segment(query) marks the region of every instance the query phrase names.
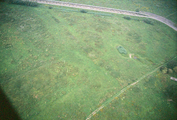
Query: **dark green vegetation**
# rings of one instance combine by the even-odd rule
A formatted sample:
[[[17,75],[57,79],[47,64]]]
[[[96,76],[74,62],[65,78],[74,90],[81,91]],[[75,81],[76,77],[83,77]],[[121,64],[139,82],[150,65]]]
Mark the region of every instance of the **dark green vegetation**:
[[[172,60],[168,62],[168,63],[163,66],[160,67],[160,71],[165,74],[168,74],[174,77],[177,77],[177,59],[173,60]]]
[[[21,5],[33,7],[37,7],[38,5],[38,3],[34,1],[35,2],[31,2],[27,0],[26,1],[18,0],[8,0],[8,3],[13,4]]]
[[[51,5],[50,7],[49,5],[49,9],[52,9]]]
[[[152,13],[162,16],[171,20],[175,23],[177,23],[177,14],[176,10],[177,6],[177,1],[175,0],[143,0],[123,0],[119,1],[115,0],[107,0],[109,1],[101,0],[61,0],[67,2],[72,2],[76,3],[92,5],[106,7],[119,9],[126,10],[134,11],[138,12],[138,8],[141,11],[151,12]]]
[[[122,17],[127,20],[131,20],[131,18],[127,16]]]
[[[137,9],[134,11],[138,12],[141,10]]]
[[[82,10],[79,11],[82,13],[87,13],[87,11],[82,9]]]
[[[158,67],[163,64],[167,65],[176,55],[176,48],[177,44],[175,31],[167,26],[157,21],[152,20],[154,26],[146,24],[142,22],[144,18],[130,17],[133,19],[139,19],[139,22],[132,20],[128,21],[123,18],[124,15],[117,15],[90,11],[86,14],[81,13],[79,9],[75,9],[63,7],[52,6],[52,9],[48,9],[50,5],[41,5],[38,7],[30,7],[12,4],[1,3],[0,8],[0,52],[1,56],[0,61],[0,84],[13,105],[23,119],[32,119],[36,120],[53,119],[62,119],[66,120],[70,119],[74,120],[85,119],[95,110],[102,105],[106,106],[90,119],[134,119],[136,120],[141,118],[148,119],[177,118],[175,113],[176,97],[176,86],[172,86],[176,82],[169,79],[172,74],[164,74],[159,71],[154,71],[154,69],[159,69]],[[127,51],[126,57],[119,53],[116,47],[122,45]],[[121,90],[140,79],[143,80],[127,89],[117,97]],[[170,87],[174,88],[170,91]]]
[[[124,16],[123,18],[127,20],[132,20],[141,22],[140,21],[140,20],[136,18],[132,18],[128,16]],[[142,21],[147,24],[154,25],[151,20],[147,19],[146,19],[142,20]]]
[[[127,52],[125,48],[121,46],[118,46],[117,49],[118,50],[120,54],[127,54]]]
[[[151,23],[153,22],[147,19],[144,19],[143,21],[148,24],[153,25],[155,24]]]
[[[177,66],[177,60],[173,60],[167,63],[167,68],[172,69]]]
[[[169,76],[165,75],[158,71],[153,74],[149,75],[147,78],[137,85],[129,88],[129,89],[118,97],[115,97],[113,101],[106,107],[102,109],[101,109],[99,113],[93,116],[93,119],[103,119],[107,120],[109,119],[113,120],[118,118],[121,119],[128,119],[132,120],[136,119],[174,119],[177,117],[176,113],[177,103],[177,86],[175,82],[170,80],[169,81]]]

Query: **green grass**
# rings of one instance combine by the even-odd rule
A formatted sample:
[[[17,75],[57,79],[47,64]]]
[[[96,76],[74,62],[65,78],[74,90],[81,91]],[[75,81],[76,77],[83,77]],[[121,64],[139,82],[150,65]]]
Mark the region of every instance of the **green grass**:
[[[176,102],[173,102],[176,100],[176,93],[173,91],[177,89],[177,87],[174,82],[169,80],[169,76],[163,74],[158,71],[153,74],[152,74],[147,77],[143,81],[139,83],[135,86],[129,88],[123,93],[119,96],[114,98],[111,103],[104,108],[100,110],[97,114],[93,116],[93,119],[109,119],[113,120],[117,118],[122,119],[174,119],[176,116]],[[174,101],[170,101],[171,99],[174,100]],[[133,95],[134,97],[131,96]]]
[[[1,39],[0,48],[1,56],[0,78],[1,76],[0,84],[14,106],[23,119],[85,119],[96,109],[102,105],[106,104],[106,107],[95,115],[92,119],[113,119],[117,118],[124,119],[136,119],[144,117],[144,119],[159,118],[159,116],[166,118],[169,114],[163,114],[168,110],[171,116],[175,118],[175,109],[176,100],[172,97],[163,97],[163,90],[172,85],[172,81],[169,80],[170,75],[161,73],[158,71],[151,74],[153,75],[144,78],[141,82],[127,89],[124,93],[119,96],[114,98],[121,90],[139,79],[176,56],[176,48],[177,44],[176,37],[176,31],[157,21],[151,20],[154,25],[150,25],[143,22],[144,18],[130,17],[134,20],[125,20],[123,15],[119,15],[90,11],[87,13],[81,13],[79,9],[75,9],[64,7],[53,6],[52,9],[48,9],[49,5],[41,5],[38,7],[31,7],[1,3],[0,9],[1,17],[0,22],[0,35]],[[120,55],[116,47],[122,45],[127,51],[128,55]],[[134,54],[135,58],[129,58],[128,54]],[[167,99],[173,99],[174,102],[167,102]],[[174,72],[173,77],[177,76]],[[150,97],[153,102],[148,100]],[[156,94],[150,94],[155,91]]]
[[[83,0],[61,0],[65,2],[70,2],[84,4],[99,6],[106,7],[114,8],[124,10],[136,11],[136,9],[139,9],[140,11],[144,11],[153,13],[159,15],[160,15],[167,18],[171,20],[175,23],[177,23],[177,13],[176,9],[177,5],[177,1],[175,0],[157,0],[152,0],[154,1],[148,0],[120,0],[122,1],[111,0],[107,1],[103,0],[96,0],[98,1],[92,0],[87,1]]]

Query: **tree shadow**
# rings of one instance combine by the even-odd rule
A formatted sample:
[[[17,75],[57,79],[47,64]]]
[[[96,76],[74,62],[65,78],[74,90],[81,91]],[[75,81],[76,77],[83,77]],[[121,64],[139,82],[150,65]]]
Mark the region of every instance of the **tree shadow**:
[[[14,107],[12,105],[5,94],[1,87],[0,88],[0,119],[3,120],[22,120],[19,116],[17,112],[18,111],[15,111]]]

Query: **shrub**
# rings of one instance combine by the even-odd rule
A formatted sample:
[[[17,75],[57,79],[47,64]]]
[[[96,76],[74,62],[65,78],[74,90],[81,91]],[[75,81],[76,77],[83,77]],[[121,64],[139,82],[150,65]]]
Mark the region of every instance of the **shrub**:
[[[82,10],[79,11],[82,13],[87,13],[87,11],[82,9]]]
[[[167,64],[167,68],[172,69],[177,66],[177,61],[173,60],[168,63]]]
[[[143,21],[148,24],[153,25],[153,24],[150,20],[146,19],[143,20]]]
[[[160,68],[161,73],[162,71],[162,70],[166,67],[162,66]]]
[[[17,0],[10,0],[9,2],[12,4],[23,5],[27,6],[36,7],[38,6],[38,3],[36,2],[25,1]]]
[[[49,9],[52,9],[54,7],[49,6]]]
[[[134,10],[137,12],[139,12],[139,9]]]
[[[118,50],[120,54],[127,54],[127,52],[125,48],[121,46],[118,46],[117,49]]]
[[[127,20],[131,20],[131,18],[127,16],[122,17]]]
[[[172,69],[177,73],[177,66]]]
[[[174,73],[173,72],[173,70],[172,69],[168,69],[167,73],[170,74]]]
[[[165,67],[162,71],[163,74],[166,74],[168,71],[169,70]]]

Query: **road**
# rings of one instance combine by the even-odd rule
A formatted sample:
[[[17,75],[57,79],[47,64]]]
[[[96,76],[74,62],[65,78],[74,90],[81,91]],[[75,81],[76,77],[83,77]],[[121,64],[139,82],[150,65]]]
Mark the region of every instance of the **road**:
[[[28,0],[30,1],[34,1],[41,4],[47,4],[61,6],[76,8],[91,10],[105,12],[113,13],[118,14],[123,14],[132,16],[143,17],[154,19],[163,23],[167,25],[176,31],[177,31],[177,25],[171,21],[163,17],[152,13],[140,11],[141,12],[136,12],[132,11],[122,10],[113,8],[109,8],[105,7],[96,6],[81,4],[74,3],[68,2],[57,1],[37,0]]]

